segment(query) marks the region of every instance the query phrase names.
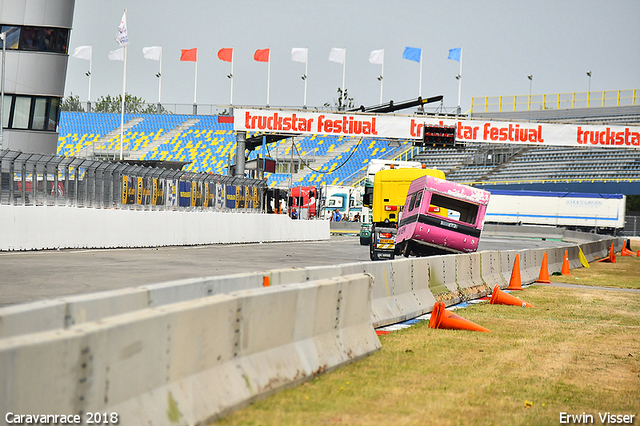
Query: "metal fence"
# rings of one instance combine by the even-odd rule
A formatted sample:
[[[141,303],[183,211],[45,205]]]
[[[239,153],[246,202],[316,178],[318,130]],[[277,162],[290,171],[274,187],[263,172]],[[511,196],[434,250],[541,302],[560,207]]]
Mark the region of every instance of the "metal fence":
[[[624,236],[640,236],[640,216],[625,216],[625,225],[623,233]]]
[[[162,210],[263,211],[263,194],[266,187],[265,181],[261,180],[203,173],[194,173],[177,170],[71,157],[61,157],[44,154],[24,153],[20,151],[5,150],[0,152],[0,204],[28,206],[69,206],[95,208],[110,208],[144,210]]]
[[[630,106],[638,104],[640,100],[636,89],[629,90],[603,91],[544,94],[535,95],[472,97],[470,113],[493,112],[504,112],[559,109],[566,109],[613,106]]]

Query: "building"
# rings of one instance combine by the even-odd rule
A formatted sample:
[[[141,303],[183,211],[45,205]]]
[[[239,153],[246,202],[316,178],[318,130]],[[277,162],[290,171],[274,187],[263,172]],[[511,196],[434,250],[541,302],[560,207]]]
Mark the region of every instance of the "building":
[[[27,152],[55,154],[58,140],[58,123],[61,103],[63,98],[67,67],[69,39],[72,25],[75,0],[0,0],[0,31],[6,33],[5,88],[3,119],[3,149],[21,150]]]

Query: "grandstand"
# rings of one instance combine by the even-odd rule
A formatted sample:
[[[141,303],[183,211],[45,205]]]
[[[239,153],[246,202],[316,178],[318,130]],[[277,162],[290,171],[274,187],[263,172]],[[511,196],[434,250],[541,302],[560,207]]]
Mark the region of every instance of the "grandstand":
[[[568,181],[612,181],[633,183],[630,189],[625,187],[625,193],[640,194],[640,150],[631,149],[575,148],[485,144],[469,144],[461,148],[417,148],[409,141],[391,144],[388,140],[327,135],[311,135],[286,139],[260,146],[249,154],[247,161],[263,155],[276,159],[278,165],[275,173],[265,174],[269,186],[288,187],[290,181],[301,186],[352,185],[361,180],[371,159],[382,158],[422,161],[430,168],[442,169],[449,179],[457,182],[479,184],[506,184],[523,187],[527,181],[549,182]],[[186,162],[185,171],[226,174],[236,150],[236,135],[230,120],[220,120],[219,116],[169,114],[125,114],[124,151],[128,159]],[[63,112],[60,118],[58,156],[117,158],[120,150],[120,114]],[[558,122],[592,122],[640,123],[640,106],[620,107],[576,108],[569,110],[557,110],[474,113],[474,117],[507,120],[513,119]]]

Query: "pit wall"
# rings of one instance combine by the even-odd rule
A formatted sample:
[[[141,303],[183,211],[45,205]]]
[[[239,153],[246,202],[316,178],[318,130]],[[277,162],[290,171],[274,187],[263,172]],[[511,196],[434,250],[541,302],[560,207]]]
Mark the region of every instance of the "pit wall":
[[[605,238],[576,245],[547,249],[479,252],[467,255],[455,255],[276,270],[219,277],[198,278],[11,306],[0,309],[0,372],[0,412],[31,413],[119,412],[125,424],[193,424],[214,418],[283,387],[291,386],[368,354],[380,347],[373,328],[409,319],[431,311],[436,300],[449,305],[487,295],[495,285],[507,287],[518,254],[522,284],[532,283],[539,275],[543,254],[547,253],[550,274],[561,269],[566,249],[571,268],[580,267],[579,249],[589,261],[605,257],[612,242],[616,251],[621,250],[623,239]]]
[[[67,207],[13,206],[0,205],[0,251],[78,248],[116,248],[266,242],[329,240],[329,221],[292,220],[286,215],[246,213],[168,211],[142,211]]]

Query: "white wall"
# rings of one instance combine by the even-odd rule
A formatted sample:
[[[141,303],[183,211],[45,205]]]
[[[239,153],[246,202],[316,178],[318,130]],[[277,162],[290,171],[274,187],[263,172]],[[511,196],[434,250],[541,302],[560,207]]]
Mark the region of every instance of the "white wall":
[[[7,206],[1,205],[0,210],[0,250],[28,250],[66,248],[101,248],[142,247],[231,243],[329,240],[329,222],[320,220],[313,221],[291,220],[287,215],[273,215],[249,213],[195,212],[171,211],[144,211],[59,207]]]

